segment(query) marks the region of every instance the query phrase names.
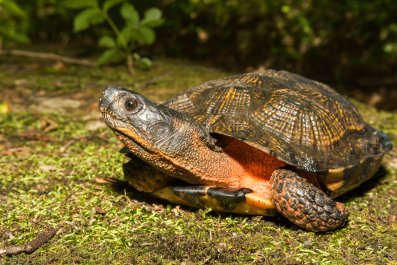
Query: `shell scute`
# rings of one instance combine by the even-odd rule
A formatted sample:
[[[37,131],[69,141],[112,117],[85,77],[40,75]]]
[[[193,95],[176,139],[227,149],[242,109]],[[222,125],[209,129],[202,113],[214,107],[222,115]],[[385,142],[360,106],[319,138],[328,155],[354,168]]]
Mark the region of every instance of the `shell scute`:
[[[360,164],[360,160],[387,152],[391,149],[391,144],[385,135],[364,122],[356,108],[345,98],[326,85],[289,72],[268,70],[263,73],[250,73],[207,82],[171,99],[166,104],[170,107],[188,114],[198,122],[210,128],[212,132],[234,137],[262,150],[299,169],[312,172],[326,172],[331,169],[346,168]]]

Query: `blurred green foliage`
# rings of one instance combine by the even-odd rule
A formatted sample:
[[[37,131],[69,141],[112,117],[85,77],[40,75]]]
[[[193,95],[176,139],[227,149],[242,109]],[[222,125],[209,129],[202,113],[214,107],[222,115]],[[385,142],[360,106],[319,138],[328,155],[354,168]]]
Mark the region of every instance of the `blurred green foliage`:
[[[11,40],[16,41],[22,43],[26,43],[30,41],[26,34],[26,30],[27,26],[26,21],[26,14],[16,2],[8,0],[0,0],[0,50],[2,47],[4,42]]]
[[[126,13],[133,21],[139,13],[154,6],[161,10],[165,20],[164,24],[155,31],[158,40],[152,48],[140,48],[141,54],[162,54],[206,61],[234,70],[244,70],[250,66],[260,66],[285,69],[311,75],[334,78],[334,81],[350,81],[353,76],[365,77],[369,74],[380,76],[389,76],[397,66],[397,1],[391,0],[364,1],[360,0],[339,1],[319,0],[282,0],[278,1],[264,0],[167,0],[115,1],[98,0],[99,6],[103,6],[105,2],[119,3],[124,2],[133,3],[133,11],[124,12],[124,17],[118,8],[109,9],[109,15],[121,31],[126,24]],[[89,22],[83,19],[83,14],[63,7],[61,1],[49,0],[26,1],[20,0],[0,0],[2,29],[0,35],[4,38],[19,40],[17,36],[6,32],[18,32],[27,36],[34,42],[40,40],[61,41],[65,43],[93,43],[87,40],[94,40],[104,36],[110,29],[96,24],[95,18]],[[23,14],[8,12],[4,2],[16,3]],[[152,33],[145,32],[140,40],[134,39],[138,43],[152,43]],[[90,27],[90,31],[82,31],[73,35],[73,18],[75,32],[78,27]],[[109,49],[111,42],[108,38],[99,43]],[[86,11],[85,16],[93,15],[93,11]],[[121,44],[117,35],[113,40],[117,43]],[[14,23],[23,17],[24,23]],[[80,2],[75,0],[69,2]]]
[[[397,69],[397,1],[387,0],[364,1],[360,0],[339,1],[319,0],[282,0],[278,1],[264,0],[148,0],[139,2],[143,5],[154,5],[163,10],[166,21],[158,37],[162,39],[162,47],[168,54],[188,56],[195,59],[206,59],[236,70],[244,70],[249,66],[260,66],[290,70],[325,79],[330,77],[337,81],[349,82],[357,76],[364,77],[369,75],[384,76],[394,75],[393,69]]]
[[[73,19],[73,14],[59,4],[59,0],[31,0],[27,1],[21,0],[0,0],[0,37],[3,41],[3,48],[10,48],[19,43],[32,43],[30,40],[33,40],[33,43],[37,42],[45,41],[49,42],[53,41],[58,42],[68,42],[70,39],[71,26],[67,23]]]
[[[141,18],[138,12],[132,4],[125,0],[107,0],[101,3],[97,0],[63,0],[62,5],[68,8],[80,10],[78,14],[74,17],[73,23],[73,32],[79,32],[84,31],[94,25],[105,23],[109,26],[110,30],[103,32],[97,44],[106,49],[97,62],[101,65],[126,60],[129,72],[133,73],[133,64],[138,63],[144,67],[150,67],[151,63],[150,59],[140,56],[135,50],[140,46],[152,44],[155,40],[155,33],[153,28],[160,26],[163,22],[162,13],[158,8],[150,8],[145,11],[143,18]],[[116,7],[119,7],[119,14],[112,16],[109,11]],[[122,25],[115,24],[115,17],[121,17],[123,21]]]

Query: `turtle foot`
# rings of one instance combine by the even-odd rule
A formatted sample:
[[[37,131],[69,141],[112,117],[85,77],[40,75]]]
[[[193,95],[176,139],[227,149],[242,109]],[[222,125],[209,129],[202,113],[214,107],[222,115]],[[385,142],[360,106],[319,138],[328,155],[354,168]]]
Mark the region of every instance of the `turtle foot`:
[[[343,204],[336,202],[330,198],[322,191],[294,172],[289,170],[282,169],[274,171],[271,178],[272,184],[272,200],[278,211],[291,221],[300,227],[310,231],[323,232],[333,230],[343,226],[347,223],[348,213]]]

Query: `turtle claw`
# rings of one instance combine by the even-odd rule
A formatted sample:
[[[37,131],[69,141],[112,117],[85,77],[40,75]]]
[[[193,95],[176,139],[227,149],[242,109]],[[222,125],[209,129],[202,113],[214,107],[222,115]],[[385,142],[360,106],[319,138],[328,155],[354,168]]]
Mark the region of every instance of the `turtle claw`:
[[[274,171],[271,178],[272,186],[272,200],[278,211],[288,219],[300,227],[310,231],[323,232],[333,230],[342,227],[347,223],[348,213],[342,203],[336,202],[330,198],[322,191],[294,172],[289,170],[282,169]]]

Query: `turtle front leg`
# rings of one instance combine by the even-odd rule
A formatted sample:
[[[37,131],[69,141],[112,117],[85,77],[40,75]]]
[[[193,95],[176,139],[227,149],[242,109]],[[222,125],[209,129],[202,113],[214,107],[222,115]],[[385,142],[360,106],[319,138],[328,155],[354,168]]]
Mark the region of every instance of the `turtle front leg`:
[[[294,172],[289,170],[280,169],[273,172],[271,177],[272,187],[272,200],[278,211],[296,225],[310,231],[323,232],[335,229],[343,226],[347,223],[348,213],[342,203],[335,202],[322,191]]]
[[[170,181],[174,179],[170,176],[163,173],[155,169],[151,166],[145,162],[136,157],[131,157],[131,160],[123,164],[123,169],[125,178],[129,184],[139,191],[144,192],[152,192],[160,189],[167,185]]]
[[[239,189],[193,185],[188,184],[180,186],[180,181],[160,171],[155,169],[150,165],[134,156],[130,156],[131,160],[122,165],[125,177],[129,184],[139,191],[148,193],[158,198],[163,199],[175,204],[179,204],[192,207],[201,208],[211,208],[216,211],[244,214],[259,215],[275,215],[276,212],[271,201],[248,189]]]
[[[256,193],[244,188],[238,189],[234,189],[226,187],[193,186],[168,186],[151,193],[152,195],[166,200],[173,203],[185,205],[198,208],[210,208],[216,211],[241,214],[258,215],[275,215],[276,212],[271,201]]]

